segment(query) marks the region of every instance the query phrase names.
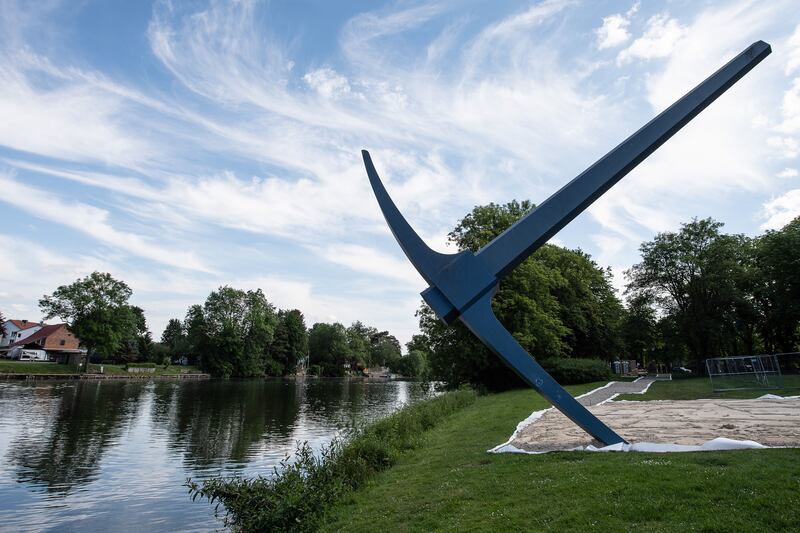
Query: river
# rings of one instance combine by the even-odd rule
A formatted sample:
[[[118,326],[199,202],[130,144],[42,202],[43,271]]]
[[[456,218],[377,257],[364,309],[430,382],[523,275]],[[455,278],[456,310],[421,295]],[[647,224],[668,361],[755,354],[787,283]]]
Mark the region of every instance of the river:
[[[317,450],[343,428],[388,414],[402,405],[430,396],[431,391],[419,383],[311,379],[305,380],[185,381],[138,381],[0,382],[0,530],[5,531],[199,531],[223,528],[207,501],[191,502],[184,484],[187,477],[198,480],[220,475],[269,475],[276,464],[295,449],[296,441],[307,441]]]

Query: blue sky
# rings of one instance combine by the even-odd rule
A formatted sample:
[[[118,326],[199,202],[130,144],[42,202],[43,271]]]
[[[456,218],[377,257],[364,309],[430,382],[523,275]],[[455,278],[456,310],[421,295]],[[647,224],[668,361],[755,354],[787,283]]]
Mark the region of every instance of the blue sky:
[[[762,39],[774,46],[771,56],[558,235],[553,242],[586,250],[603,266],[612,266],[618,288],[624,285],[623,271],[637,261],[639,244],[696,216],[723,220],[728,231],[754,235],[781,226],[800,213],[800,12],[795,1],[663,2],[329,2],[319,1],[227,2],[0,1],[0,263],[0,308],[8,317],[38,319],[39,297],[94,270],[108,271],[129,283],[155,334],[220,285],[262,289],[278,307],[303,309],[309,322],[361,320],[407,340],[414,333],[423,282],[404,257],[385,226],[368,185],[358,151],[369,148],[387,187],[410,222],[434,248],[447,252],[446,234],[473,205],[521,199],[542,200],[755,40]]]

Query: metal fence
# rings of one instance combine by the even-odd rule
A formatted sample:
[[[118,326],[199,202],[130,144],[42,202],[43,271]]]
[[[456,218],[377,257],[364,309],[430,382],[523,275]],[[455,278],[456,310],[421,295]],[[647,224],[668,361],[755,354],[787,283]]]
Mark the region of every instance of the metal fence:
[[[759,389],[782,389],[784,385],[782,372],[778,356],[783,354],[765,354],[763,355],[753,355],[706,359],[706,367],[714,392],[718,392],[734,390]]]

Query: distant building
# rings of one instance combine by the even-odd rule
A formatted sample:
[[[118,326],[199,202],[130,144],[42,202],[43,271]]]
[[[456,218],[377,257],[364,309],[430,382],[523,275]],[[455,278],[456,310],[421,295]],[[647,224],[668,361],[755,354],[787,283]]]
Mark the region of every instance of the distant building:
[[[15,319],[5,321],[4,324],[6,333],[0,337],[0,349],[9,347],[9,346],[30,336],[38,331],[43,327],[42,323],[25,320],[19,320]]]
[[[67,324],[42,325],[36,332],[10,345],[9,348],[20,347],[46,351],[49,360],[54,360],[64,364],[76,364],[83,361],[86,350],[80,347],[80,341],[69,329]]]

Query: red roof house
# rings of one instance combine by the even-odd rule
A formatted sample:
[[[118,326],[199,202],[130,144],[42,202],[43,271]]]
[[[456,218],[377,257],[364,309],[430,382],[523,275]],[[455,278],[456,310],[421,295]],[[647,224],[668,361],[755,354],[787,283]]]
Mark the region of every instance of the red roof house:
[[[10,347],[23,346],[27,348],[45,350],[51,360],[57,359],[71,362],[72,358],[68,356],[73,355],[81,355],[85,353],[85,350],[80,348],[80,341],[69,329],[67,324],[63,324],[46,325],[28,337],[21,340],[11,345]]]

